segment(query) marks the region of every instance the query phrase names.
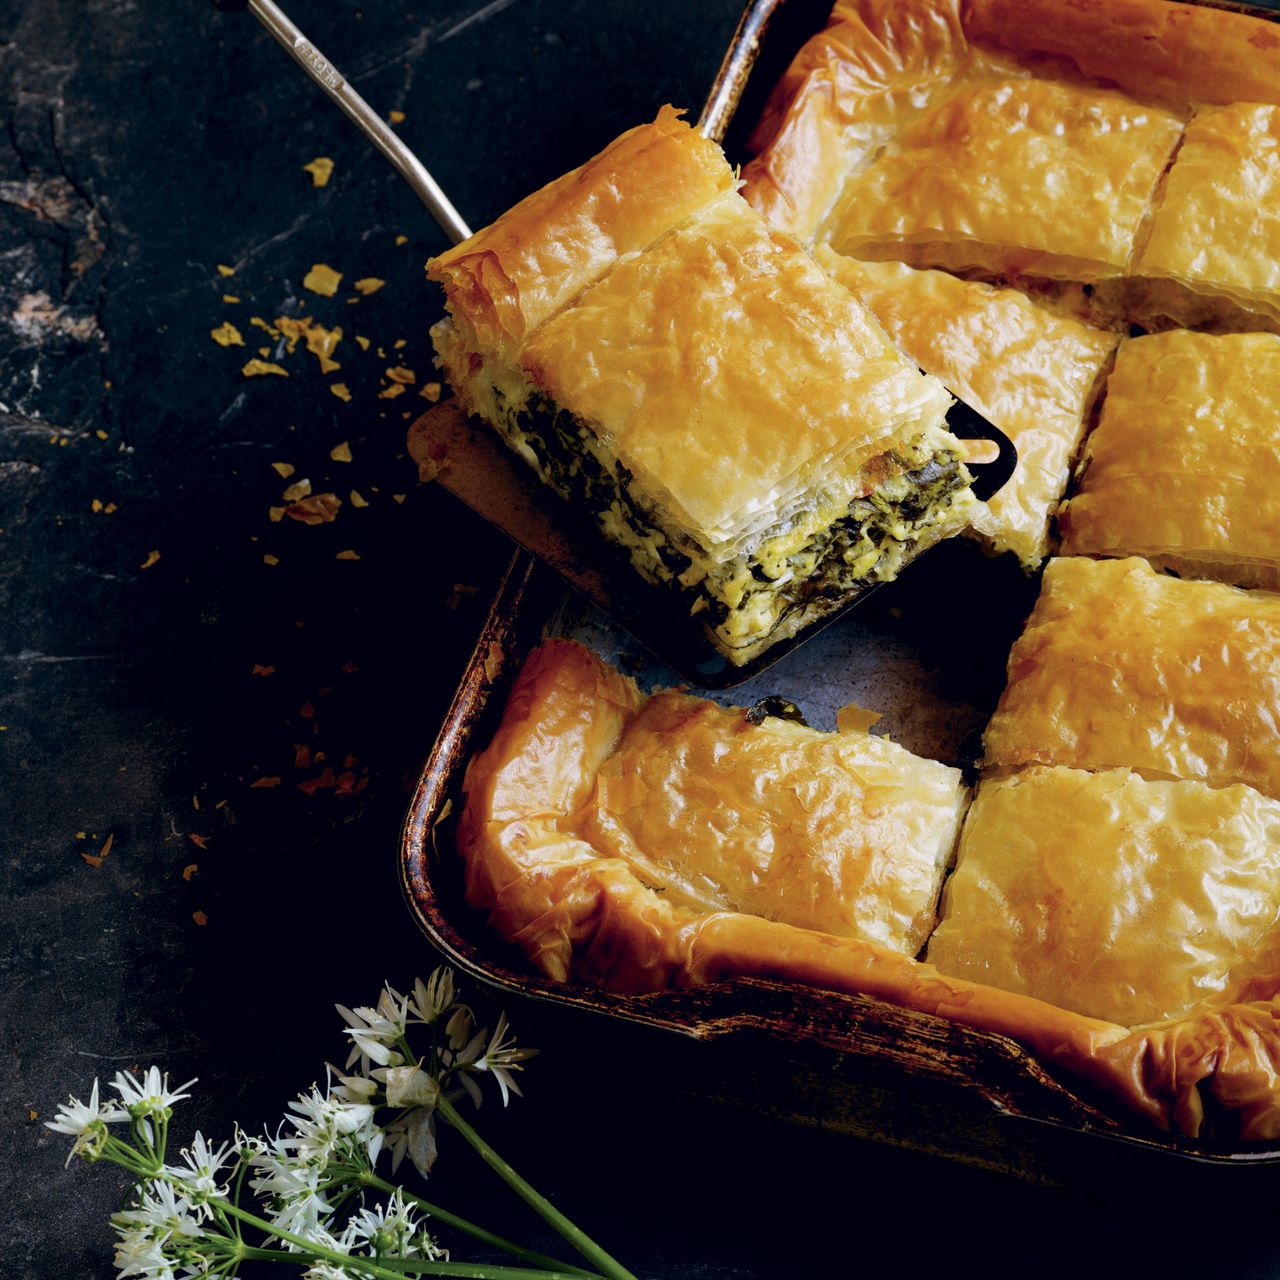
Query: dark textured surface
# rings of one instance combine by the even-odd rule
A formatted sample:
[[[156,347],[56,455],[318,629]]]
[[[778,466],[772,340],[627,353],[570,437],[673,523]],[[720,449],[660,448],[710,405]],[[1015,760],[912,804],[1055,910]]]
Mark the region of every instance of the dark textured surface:
[[[120,1190],[111,1170],[63,1166],[65,1144],[39,1127],[69,1091],[84,1093],[92,1075],[153,1061],[202,1081],[178,1128],[265,1124],[341,1050],[330,1003],[371,1000],[382,977],[404,982],[433,963],[397,896],[394,853],[407,782],[427,749],[507,552],[500,539],[437,492],[418,488],[403,451],[404,414],[424,401],[376,397],[387,365],[428,370],[426,329],[438,305],[422,283],[421,263],[444,243],[405,187],[253,22],[183,0],[0,0],[0,726],[0,795],[7,886],[0,910],[6,1070],[0,1080],[4,1174],[0,1266],[6,1276],[79,1280],[111,1274],[108,1217]],[[883,1262],[914,1271],[966,1259],[997,1269],[1055,1270],[1088,1257],[1102,1274],[1138,1259],[1169,1274],[1280,1275],[1267,1202],[1276,1183],[1238,1177],[1218,1193],[1175,1179],[1158,1214],[1083,1190],[1053,1191],[689,1099],[685,1086],[737,1097],[775,1117],[801,1110],[749,1047],[690,1056],[659,1037],[615,1039],[596,1024],[515,1009],[523,1038],[545,1050],[528,1074],[528,1100],[484,1120],[500,1148],[643,1275],[710,1279],[849,1273]],[[668,101],[697,106],[733,27],[738,0],[638,5],[445,0],[422,6],[292,0],[292,14],[379,110],[406,112],[402,130],[476,224]],[[302,314],[345,328],[340,372],[325,379],[309,354],[282,357],[289,379],[239,376],[259,337],[247,318]],[[537,1230],[447,1144],[432,1194],[512,1232]],[[317,527],[267,517],[286,483],[270,467],[279,460],[345,500],[336,522]],[[303,291],[302,277],[314,262],[388,285],[355,305]],[[318,191],[300,167],[320,154],[335,159],[333,180]],[[248,348],[216,347],[208,331],[230,317]],[[354,393],[345,405],[324,388],[341,377]],[[1208,1214],[1204,1231],[1180,1227],[1185,1211]],[[328,457],[345,440],[353,462]]]

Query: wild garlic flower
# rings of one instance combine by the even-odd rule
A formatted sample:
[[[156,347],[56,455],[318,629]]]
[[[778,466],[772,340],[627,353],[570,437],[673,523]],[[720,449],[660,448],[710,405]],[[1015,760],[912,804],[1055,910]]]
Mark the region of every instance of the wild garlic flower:
[[[453,971],[444,965],[436,969],[425,983],[420,979],[415,979],[413,994],[408,1003],[409,1010],[414,1016],[408,1021],[428,1025],[434,1024],[455,1002],[456,986]]]
[[[236,1148],[229,1142],[215,1148],[210,1146],[201,1132],[197,1131],[190,1146],[183,1150],[181,1164],[164,1166],[163,1172],[177,1180],[195,1205],[207,1206],[208,1201],[226,1196],[225,1181],[234,1170],[236,1163]],[[206,1206],[203,1213],[209,1214]]]
[[[348,1221],[341,1238],[344,1251],[353,1252],[358,1249],[375,1259],[384,1257],[419,1258],[434,1261],[448,1258],[447,1251],[439,1249],[410,1205],[405,1201],[398,1187],[384,1203],[358,1210]]]
[[[351,1009],[341,1005],[335,1006],[348,1025],[346,1033],[353,1042],[353,1047],[346,1064],[348,1069],[359,1060],[362,1072],[367,1072],[371,1061],[383,1067],[399,1065],[405,1059],[395,1046],[404,1041],[408,1012],[408,1002],[385,985],[376,1006]]]
[[[116,1214],[112,1220],[119,1238],[116,1246],[115,1263],[121,1277],[141,1277],[147,1280],[183,1280],[210,1274],[210,1258],[205,1252],[206,1231],[202,1225],[197,1207],[168,1181],[157,1179],[144,1187],[134,1208]]]
[[[121,1280],[130,1277],[141,1277],[145,1280],[176,1280],[175,1265],[165,1252],[163,1239],[155,1236],[148,1226],[129,1226],[117,1225],[116,1230],[120,1238],[116,1244],[114,1262]]]
[[[129,1072],[118,1072],[112,1083],[130,1117],[137,1119],[158,1115],[169,1116],[175,1102],[191,1097],[185,1090],[197,1082],[195,1077],[173,1090],[169,1089],[167,1072],[162,1074],[156,1066],[150,1066],[140,1081]]]
[[[45,1122],[45,1127],[52,1131],[72,1136],[76,1139],[66,1161],[68,1166],[72,1157],[79,1154],[92,1161],[100,1154],[107,1135],[106,1124],[128,1122],[128,1113],[112,1103],[99,1104],[99,1081],[95,1078],[88,1104],[84,1103],[73,1097],[59,1106],[54,1120]]]
[[[376,1108],[367,1102],[348,1102],[330,1092],[322,1094],[314,1084],[310,1091],[288,1104],[289,1110],[297,1114],[285,1117],[294,1127],[297,1136],[291,1140],[299,1158],[328,1164],[338,1154],[351,1156],[353,1147],[374,1148],[368,1162],[373,1163],[381,1143],[375,1120]]]
[[[488,1072],[496,1081],[500,1090],[504,1106],[508,1104],[511,1091],[521,1097],[521,1090],[512,1076],[513,1072],[523,1070],[523,1062],[536,1054],[536,1050],[517,1048],[504,1013],[500,1013],[495,1029],[482,1056],[474,1060],[475,1070]]]
[[[282,1138],[278,1136],[273,1139],[247,1139],[244,1145],[252,1166],[259,1174],[250,1180],[250,1186],[258,1195],[269,1202],[268,1215],[276,1227],[310,1239],[332,1215],[335,1207],[324,1197],[331,1179],[325,1164],[306,1154],[299,1155],[295,1150],[297,1139],[290,1137]]]

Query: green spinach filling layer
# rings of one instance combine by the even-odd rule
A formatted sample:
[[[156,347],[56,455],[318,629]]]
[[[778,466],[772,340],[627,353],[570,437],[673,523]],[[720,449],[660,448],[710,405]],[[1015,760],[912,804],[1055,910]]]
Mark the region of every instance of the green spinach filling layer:
[[[581,510],[591,513],[607,537],[627,550],[635,567],[650,581],[669,585],[692,598],[691,612],[702,613],[729,649],[757,645],[797,610],[826,612],[858,585],[894,578],[913,545],[928,531],[949,518],[955,495],[965,491],[971,479],[957,454],[920,445],[884,455],[875,462],[880,481],[871,493],[852,502],[843,516],[807,539],[792,554],[763,561],[750,554],[715,563],[703,547],[663,526],[657,514],[640,503],[630,489],[631,474],[577,416],[536,392],[520,404],[509,403],[495,387],[502,419],[499,427],[508,441],[552,487]],[[759,546],[789,532],[785,523],[764,531],[754,542]]]

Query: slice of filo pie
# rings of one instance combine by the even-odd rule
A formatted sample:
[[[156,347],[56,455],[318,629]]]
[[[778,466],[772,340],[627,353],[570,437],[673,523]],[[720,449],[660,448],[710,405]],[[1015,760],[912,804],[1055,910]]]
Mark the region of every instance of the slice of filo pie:
[[[1078,490],[1059,514],[1063,552],[1072,555],[1109,556],[1141,555],[1159,567],[1187,576],[1220,579],[1242,587],[1280,588],[1280,335],[1265,333],[1213,334],[1178,330],[1126,340],[1107,383],[1099,423],[1088,438]]]
[[[1067,557],[1049,560],[1038,601],[1008,660],[1008,682],[984,736],[984,769],[1004,771],[1035,763],[1091,770],[1128,767],[1152,779],[1197,779],[1217,788],[1242,783],[1280,800],[1280,595],[1161,575],[1141,558],[1106,560]]]
[[[718,148],[665,108],[655,122],[625,134],[584,166],[531,196],[464,243],[429,263],[429,275],[444,286],[449,315],[433,332],[440,363],[465,411],[488,422],[549,486],[589,516],[646,579],[680,594],[728,660],[741,665],[836,608],[868,583],[891,579],[916,552],[964,528],[975,508],[963,446],[944,426],[951,395],[900,353],[865,308],[788,235],[775,231],[737,195],[735,177]]]

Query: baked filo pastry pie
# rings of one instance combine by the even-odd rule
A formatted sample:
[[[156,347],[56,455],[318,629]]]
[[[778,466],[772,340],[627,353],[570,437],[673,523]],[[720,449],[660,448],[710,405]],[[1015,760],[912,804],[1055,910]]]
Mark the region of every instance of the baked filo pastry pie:
[[[1082,477],[1059,517],[1064,554],[1141,557],[1185,576],[1219,578],[1240,586],[1280,587],[1280,334],[1258,333],[1216,335],[1178,330],[1127,340],[1109,377],[1099,422],[1088,438]]]
[[[1019,291],[966,280],[935,270],[916,270],[902,263],[859,261],[820,246],[817,259],[871,311],[897,345],[924,370],[940,378],[965,403],[1003,431],[1017,447],[1018,461],[1012,477],[994,496],[979,504],[969,531],[996,552],[1009,551],[1029,570],[1037,567],[1049,550],[1049,519],[1065,490],[1096,392],[1119,337]]]
[[[964,527],[974,506],[962,446],[944,427],[951,395],[899,353],[867,310],[790,237],[774,230],[737,195],[735,177],[717,147],[665,108],[656,121],[624,135],[587,164],[534,195],[428,266],[445,289],[449,316],[433,333],[440,360],[464,409],[491,424],[549,485],[589,515],[647,579],[681,593],[729,661],[741,664],[835,608],[867,582],[891,578],[911,554]]]
[[[1059,765],[1086,769],[1131,768],[1153,778],[1197,779],[1218,787],[1244,783],[1275,799],[1280,793],[1280,595],[1161,575],[1141,558],[1106,560],[1069,557],[1049,560],[1037,604],[1008,658],[1008,682],[984,737],[984,768],[1002,770],[1030,764]]]
[[[572,642],[551,640],[533,652],[516,681],[492,744],[468,768],[457,842],[466,862],[466,897],[547,976],[636,994],[751,975],[875,997],[1018,1039],[1051,1066],[1079,1074],[1158,1125],[1202,1133],[1209,1107],[1215,1123],[1251,1138],[1280,1135],[1275,939],[1280,806],[1240,786],[1218,791],[1196,783],[1158,789],[1126,774],[1100,777],[1054,769],[1044,796],[1020,781],[1022,807],[1001,806],[1002,786],[983,783],[985,800],[967,825],[961,864],[1006,884],[1007,903],[975,907],[973,928],[962,924],[960,890],[950,893],[950,963],[964,969],[990,932],[990,971],[954,974],[914,958],[933,925],[937,888],[964,808],[960,773],[855,728],[828,735],[773,717],[754,725],[744,713],[673,691],[644,697],[630,681]],[[1061,849],[1054,825],[1076,814],[1095,823],[1075,870],[1060,872],[1081,902],[1077,934],[1105,927],[1104,897],[1133,868],[1142,890],[1176,895],[1144,916],[1141,904],[1117,907],[1115,967],[1096,956],[1078,988],[1105,992],[1125,953],[1132,958],[1133,994],[1117,988],[1086,1011],[1051,1002],[1073,996],[1062,984],[1036,992],[1032,960],[1001,969],[1005,937],[1038,928],[1034,870],[1010,864],[1040,834],[1048,851]],[[1205,929],[1198,956],[1190,943],[1178,967],[1164,974],[1162,942],[1146,933],[1173,917]],[[1173,855],[1168,867],[1145,865],[1138,845],[1145,834]],[[1214,924],[1211,903],[1220,900],[1228,919]],[[1205,877],[1202,897],[1194,889],[1197,857]]]
[[[1280,103],[1280,32],[1263,18],[1160,0],[848,0],[835,6],[827,29],[807,43],[775,91],[750,144],[758,153],[744,171],[746,196],[778,226],[847,254],[992,277],[1142,284],[1117,295],[1135,307],[1187,324],[1241,311],[1268,325],[1280,314],[1280,279],[1276,103]]]

